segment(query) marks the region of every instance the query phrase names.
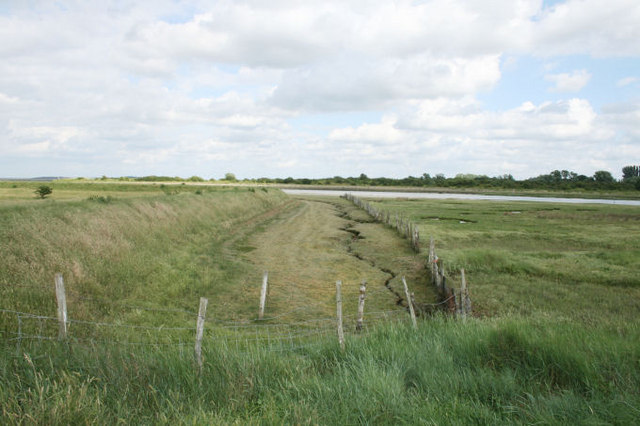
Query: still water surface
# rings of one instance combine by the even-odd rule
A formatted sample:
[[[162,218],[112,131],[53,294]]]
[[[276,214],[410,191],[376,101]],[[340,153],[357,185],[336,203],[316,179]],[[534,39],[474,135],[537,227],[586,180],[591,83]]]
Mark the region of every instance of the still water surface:
[[[404,192],[370,191],[319,190],[311,189],[282,189],[286,194],[295,195],[314,195],[339,196],[349,192],[359,197],[380,198],[401,198],[424,199],[451,199],[474,200],[505,201],[515,201],[576,204],[612,204],[619,205],[640,206],[640,200],[619,200],[597,199],[568,198],[518,196],[490,195],[474,194],[452,193],[426,193]]]

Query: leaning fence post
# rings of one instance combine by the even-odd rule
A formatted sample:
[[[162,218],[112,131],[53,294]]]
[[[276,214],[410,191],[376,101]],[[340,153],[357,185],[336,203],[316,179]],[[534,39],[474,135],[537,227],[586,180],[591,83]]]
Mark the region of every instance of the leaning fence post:
[[[406,298],[410,313],[412,322],[414,329],[417,329],[417,323],[416,319],[415,312],[412,301],[406,281],[404,276],[403,275],[402,280],[403,284]]]
[[[196,336],[194,354],[196,363],[197,363],[199,371],[201,371],[203,366],[202,353],[202,341],[204,330],[205,317],[208,299],[201,297],[200,301],[196,327]]]
[[[263,275],[263,279],[260,298],[259,315],[259,319],[261,320],[263,319],[266,300],[268,281],[268,273],[266,270]]]
[[[366,280],[363,280],[360,287],[360,291],[358,309],[358,314],[356,326],[356,331],[361,331],[363,327],[363,319],[364,309],[366,290]]]
[[[342,306],[341,289],[342,281],[336,281],[336,293],[337,315],[337,328],[339,344],[341,349],[344,350],[344,335],[342,319]]]
[[[67,324],[68,320],[67,313],[66,297],[65,292],[64,283],[62,274],[58,273],[55,276],[55,285],[57,305],[57,313],[59,325],[59,334],[58,338],[61,340],[66,339],[67,335]]]

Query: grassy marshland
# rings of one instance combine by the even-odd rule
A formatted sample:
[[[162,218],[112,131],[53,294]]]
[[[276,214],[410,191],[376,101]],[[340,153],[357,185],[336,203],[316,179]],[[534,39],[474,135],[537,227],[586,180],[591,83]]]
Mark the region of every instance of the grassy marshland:
[[[69,343],[57,343],[55,321],[20,317],[22,335],[51,336],[54,340],[16,340],[17,315],[1,313],[0,398],[3,424],[145,423],[234,424],[403,424],[637,424],[640,420],[640,332],[638,316],[638,212],[635,208],[465,202],[388,200],[381,205],[407,214],[421,224],[421,235],[435,235],[438,252],[453,273],[461,266],[467,269],[475,308],[481,317],[461,322],[437,316],[420,322],[414,333],[384,282],[393,288],[404,273],[423,302],[432,297],[421,268],[425,255],[416,257],[392,231],[372,223],[343,199],[291,199],[276,190],[128,185],[122,190],[83,183],[66,188],[55,185],[52,199],[34,200],[32,189],[13,182],[0,193],[0,309],[54,316],[53,272],[65,274],[70,318],[114,325],[71,323]],[[224,327],[228,320],[257,329],[278,321],[302,323],[288,330],[290,336],[305,320],[334,315],[333,282],[342,278],[346,313],[353,313],[359,280],[369,280],[368,310],[394,310],[400,314],[361,335],[349,334],[345,352],[338,349],[331,322],[304,340],[287,345],[273,343],[243,344],[244,332]],[[193,365],[192,344],[197,298],[210,298],[202,374]],[[268,270],[273,284],[267,304],[269,315],[284,314],[284,318],[255,323],[261,271]],[[186,327],[172,332],[160,327]],[[147,326],[132,329],[117,324]]]
[[[585,204],[581,205],[514,202],[488,202],[445,200],[384,200],[374,203],[379,207],[401,213],[417,223],[426,246],[430,235],[435,238],[437,253],[445,262],[445,267],[454,281],[458,278],[459,268],[465,268],[473,287],[476,312],[482,316],[508,316],[514,314],[522,316],[574,320],[589,326],[609,326],[614,329],[636,323],[640,315],[640,208],[633,206]]]

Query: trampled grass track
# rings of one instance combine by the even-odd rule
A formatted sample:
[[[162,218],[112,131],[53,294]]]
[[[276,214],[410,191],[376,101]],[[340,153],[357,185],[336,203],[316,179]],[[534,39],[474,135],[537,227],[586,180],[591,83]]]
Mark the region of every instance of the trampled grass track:
[[[407,243],[390,230],[378,224],[367,223],[368,219],[346,201],[333,199],[312,198],[299,198],[295,205],[273,218],[263,230],[246,239],[245,245],[239,247],[246,252],[244,256],[256,266],[256,270],[269,271],[269,290],[266,316],[277,315],[297,309],[288,319],[300,319],[304,317],[323,317],[335,315],[335,282],[341,279],[345,313],[355,313],[360,283],[366,279],[370,296],[366,303],[366,311],[377,311],[398,309],[396,296],[385,287],[386,282],[396,287],[401,275],[406,275],[419,300],[433,300],[433,296],[427,288],[421,260],[408,249]],[[254,286],[249,300],[258,302],[259,288]],[[253,276],[254,283],[259,283],[259,276]]]

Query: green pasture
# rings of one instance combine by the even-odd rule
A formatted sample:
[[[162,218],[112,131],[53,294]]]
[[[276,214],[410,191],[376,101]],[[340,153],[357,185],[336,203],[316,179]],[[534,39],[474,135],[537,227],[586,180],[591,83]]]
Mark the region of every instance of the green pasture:
[[[640,423],[640,244],[640,208],[618,206],[391,199],[374,201],[377,207],[403,214],[419,225],[423,246],[418,255],[393,230],[377,223],[344,199],[289,197],[273,188],[121,183],[53,182],[53,195],[38,201],[33,193],[40,183],[0,181],[0,424],[636,424]],[[475,316],[464,321],[438,314],[421,318],[415,331],[390,290],[399,291],[399,277],[405,274],[419,302],[436,301],[425,270],[428,240],[432,234],[452,285],[457,286],[460,267],[466,270]],[[71,323],[68,341],[58,341],[53,275],[58,272],[64,274]],[[193,355],[194,329],[199,297],[209,298],[201,372],[196,368]],[[335,333],[335,279],[343,279],[347,335],[345,351],[339,349]],[[367,331],[356,334],[352,321],[360,283],[368,279]],[[260,280],[267,269],[273,286],[267,300],[267,321],[256,321]]]
[[[437,254],[443,261],[451,283],[458,287],[459,269],[464,268],[471,288],[476,314],[482,317],[508,316],[514,314],[527,317],[546,317],[575,320],[586,325],[609,326],[613,328],[637,322],[640,314],[640,208],[632,206],[585,204],[566,204],[523,202],[502,202],[439,200],[391,200],[376,200],[375,206],[402,214],[418,224],[423,243],[423,251],[427,252],[429,237],[434,236]]]

